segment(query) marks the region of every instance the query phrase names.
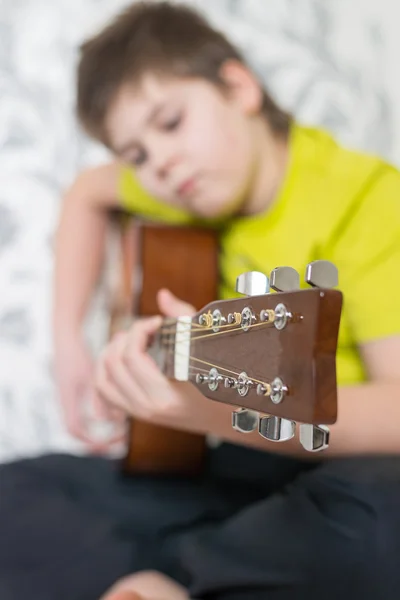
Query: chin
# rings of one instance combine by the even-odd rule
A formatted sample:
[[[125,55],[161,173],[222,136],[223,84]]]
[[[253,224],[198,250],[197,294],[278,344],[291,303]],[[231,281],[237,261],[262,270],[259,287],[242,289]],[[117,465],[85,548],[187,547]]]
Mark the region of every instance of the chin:
[[[242,207],[242,202],[235,201],[235,202],[230,201],[225,204],[218,206],[218,210],[214,211],[213,218],[230,218],[240,214]]]
[[[217,220],[229,217],[231,217],[233,214],[231,210],[223,207],[219,208],[214,207],[210,207],[210,210],[204,210],[196,211],[197,216],[204,219],[211,220]]]
[[[232,203],[234,202],[227,200],[222,202],[220,197],[214,199],[208,195],[206,202],[204,200],[204,195],[202,199],[198,198],[191,208],[199,217],[206,219],[219,219],[232,216],[240,210],[241,204],[238,207],[238,202]]]

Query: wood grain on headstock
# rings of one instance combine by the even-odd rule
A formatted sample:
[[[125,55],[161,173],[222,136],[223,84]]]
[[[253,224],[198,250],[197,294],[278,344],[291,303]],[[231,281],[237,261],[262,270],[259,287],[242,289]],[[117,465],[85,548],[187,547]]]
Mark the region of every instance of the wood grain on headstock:
[[[280,377],[288,388],[288,392],[280,404],[274,404],[269,397],[257,395],[255,386],[242,398],[235,389],[225,388],[223,380],[216,391],[211,391],[206,383],[194,383],[203,394],[211,399],[302,422],[315,424],[322,423],[328,424],[336,422],[337,416],[336,350],[342,302],[342,293],[336,290],[324,289],[311,289],[299,291],[276,293],[217,302],[208,305],[193,318],[193,324],[197,324],[200,314],[218,308],[225,317],[229,313],[240,312],[246,307],[250,307],[256,317],[254,324],[247,332],[239,325],[226,325],[216,333],[205,327],[192,329],[190,351],[191,379],[193,383],[197,372],[206,374],[212,365],[216,367],[221,375],[234,377],[243,371],[257,382],[269,383],[276,377]],[[271,323],[260,323],[259,312],[265,309],[274,309],[278,303],[283,303],[295,318],[280,331]]]

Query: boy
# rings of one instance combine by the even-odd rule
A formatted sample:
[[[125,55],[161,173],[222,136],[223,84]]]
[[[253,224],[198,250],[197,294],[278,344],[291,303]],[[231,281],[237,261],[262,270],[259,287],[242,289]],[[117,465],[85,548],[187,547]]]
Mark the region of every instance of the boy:
[[[400,523],[397,507],[400,496],[399,376],[400,340],[400,285],[397,276],[400,265],[400,173],[380,159],[344,150],[324,131],[302,127],[276,106],[235,48],[189,8],[167,3],[135,4],[83,47],[78,76],[78,114],[87,131],[115,154],[118,163],[83,173],[66,196],[58,234],[55,315],[56,362],[61,393],[70,431],[90,441],[80,421],[78,392],[89,382],[90,364],[79,338],[81,322],[101,265],[108,207],[118,206],[159,221],[178,223],[204,222],[221,228],[221,297],[233,296],[236,276],[247,270],[271,271],[275,266],[289,264],[303,274],[308,262],[322,258],[336,263],[345,300],[338,348],[339,420],[331,429],[331,448],[311,462],[295,437],[285,444],[274,444],[253,433],[243,436],[230,427],[230,408],[204,399],[193,386],[166,381],[146,353],[147,342],[159,326],[160,317],[140,321],[109,344],[97,368],[96,389],[105,406],[157,423],[217,435],[225,442],[209,452],[209,468],[202,481],[146,481],[150,495],[153,487],[162,515],[155,513],[148,532],[141,527],[149,501],[143,501],[143,514],[137,514],[137,540],[145,559],[132,565],[132,572],[144,567],[161,570],[189,588],[189,592],[156,574],[138,574],[123,586],[149,598],[190,597],[226,600],[338,597],[391,598],[399,582],[396,565]],[[158,298],[161,313],[172,317],[193,310],[162,289]],[[181,509],[166,516],[164,508],[176,491]]]

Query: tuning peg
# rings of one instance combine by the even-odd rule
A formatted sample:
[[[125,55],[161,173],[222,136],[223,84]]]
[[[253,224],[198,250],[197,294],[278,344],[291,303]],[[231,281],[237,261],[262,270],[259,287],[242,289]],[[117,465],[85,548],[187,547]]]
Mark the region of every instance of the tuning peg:
[[[227,388],[236,388],[237,384],[237,379],[230,377],[225,377],[224,382],[224,387]]]
[[[310,452],[316,452],[324,450],[328,448],[329,444],[329,429],[326,425],[321,425],[301,424],[299,436],[300,442],[305,449]]]
[[[294,268],[285,266],[286,267],[278,267],[273,270],[270,275],[270,285],[274,290],[279,292],[290,291],[299,289],[300,285],[300,281],[299,274]]]
[[[197,384],[203,384],[208,382],[209,380],[209,376],[207,375],[198,373],[195,377],[195,380]]]
[[[236,430],[242,433],[248,433],[253,431],[257,429],[259,418],[259,414],[255,411],[249,410],[244,408],[240,408],[232,413],[232,427]]]
[[[196,374],[195,380],[197,384],[208,384],[209,389],[213,391],[217,390],[220,382],[224,380],[223,376],[219,374],[218,370],[216,368],[212,368],[207,375],[200,373]]]
[[[305,279],[308,284],[314,287],[329,288],[335,288],[338,284],[338,269],[334,264],[326,260],[317,260],[307,264]]]
[[[291,440],[295,433],[295,422],[275,416],[268,416],[260,418],[258,427],[260,435],[270,441],[278,442]]]
[[[271,382],[271,389],[270,398],[273,403],[277,404],[281,403],[284,398],[285,394],[287,394],[288,390],[287,386],[283,382],[281,378],[277,377]]]
[[[256,271],[251,271],[243,273],[237,277],[236,284],[236,291],[244,295],[251,296],[266,294],[268,294],[270,290],[269,279],[266,275],[260,272]]]

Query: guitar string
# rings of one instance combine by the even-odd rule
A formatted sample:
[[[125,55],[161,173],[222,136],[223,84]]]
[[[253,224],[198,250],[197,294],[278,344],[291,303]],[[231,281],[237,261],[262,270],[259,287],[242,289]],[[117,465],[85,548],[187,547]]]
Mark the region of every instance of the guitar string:
[[[183,340],[175,340],[167,343],[163,340],[161,340],[163,349],[170,353],[175,353],[176,356],[185,357],[188,355],[176,352],[176,345],[183,344]],[[241,374],[236,372],[215,364],[196,358],[195,356],[189,355],[189,359],[198,362],[200,362],[218,370],[222,370],[235,375],[238,376]],[[222,332],[213,332],[215,333],[196,336],[191,336],[191,339],[199,339],[221,335],[225,333],[229,333],[227,330]],[[264,386],[268,389],[266,391],[269,396],[270,384],[264,381],[259,380],[249,376],[251,380]],[[272,324],[268,322],[251,325],[250,324],[249,329],[263,325],[267,326]],[[183,336],[189,332],[189,330],[174,334],[176,339],[179,335]],[[236,331],[242,331],[241,327],[233,328],[229,331],[235,332]]]
[[[191,322],[190,325],[190,331],[192,331],[192,328],[197,331],[201,330],[203,331],[208,329],[212,329],[212,326],[206,326]],[[180,321],[176,320],[175,324],[172,325],[172,324],[165,327],[161,326],[161,329],[167,333],[174,332],[176,329],[176,325]],[[238,323],[230,323],[232,324],[219,325],[218,328],[221,329],[226,329],[226,328],[235,326]],[[188,323],[182,322],[186,325]]]
[[[205,361],[194,356],[189,355],[189,359],[196,362],[215,368],[219,371],[224,371],[237,377],[239,377],[240,373],[229,369],[220,365],[215,364]],[[269,395],[271,387],[269,383],[259,380],[255,378],[250,375],[248,375],[249,380],[254,381],[252,382],[258,383],[266,387],[266,392],[265,390],[264,395]],[[186,354],[175,352],[175,356],[187,358]],[[172,349],[166,349],[171,353],[172,353]]]
[[[257,412],[265,417],[269,417],[274,416],[274,414],[266,411],[257,409],[251,408],[246,407],[246,402],[243,398],[243,402],[240,401],[240,396],[238,397],[239,403],[233,402],[231,403],[224,400],[223,403],[227,405],[227,406],[231,406],[234,409],[235,409],[236,406],[236,410],[240,411],[241,409],[250,410]],[[200,368],[194,367],[190,367],[194,369],[198,369]],[[206,370],[205,373],[209,373]],[[233,410],[233,413],[237,411]],[[215,390],[210,390],[213,391],[217,391]]]
[[[197,367],[193,365],[192,364],[189,368],[189,375],[198,374],[208,375],[209,373],[210,372],[201,367]],[[269,393],[264,392],[263,395],[265,396],[269,396]],[[252,378],[251,379],[252,381],[258,383],[258,381]],[[270,384],[267,384],[263,383],[263,385],[270,386]],[[197,373],[194,372],[197,371]]]
[[[192,332],[192,328],[196,330],[197,334],[203,331],[208,330],[213,328],[213,326],[207,326],[198,324],[191,322],[189,327],[186,331]],[[218,329],[225,329],[232,328],[231,330],[236,331],[244,328],[242,326],[240,323],[230,323],[232,324],[217,325]],[[165,326],[161,324],[160,331],[167,334],[170,333],[174,333],[176,330],[176,325],[180,321],[176,320],[174,325]],[[268,319],[270,320],[264,321],[260,324],[270,325],[274,323],[274,319]],[[183,322],[181,323],[187,326],[187,323]],[[239,326],[235,329],[232,329],[237,325]],[[250,324],[249,327],[253,327]]]
[[[202,367],[197,367],[194,365],[190,365],[189,368],[189,375],[195,375],[199,374],[204,375],[208,375],[209,373],[210,372]],[[252,382],[256,382],[258,383],[259,382],[254,379],[249,377],[250,378]],[[269,394],[264,393],[263,395],[268,396]],[[265,383],[262,385],[270,385]]]
[[[161,345],[168,353],[175,352],[175,356],[187,358],[187,355],[176,351],[176,346],[183,343],[183,341],[176,338],[177,338],[191,332],[190,329],[180,332],[176,332],[176,327],[174,327],[175,337],[175,341],[165,343],[165,339],[169,334],[165,334],[161,333],[160,338]],[[202,328],[202,332],[197,331],[197,333],[202,333],[202,335],[195,336],[191,336],[191,338],[196,340],[209,337],[213,337],[218,335],[222,335],[226,333],[241,331],[243,330],[241,326],[235,328],[230,325],[226,326],[231,328],[229,331],[215,332],[211,334],[204,334],[204,326],[198,325],[199,328]],[[240,376],[240,373],[228,369],[219,365],[202,360],[190,355],[189,359],[206,365],[232,374],[236,376]],[[268,391],[270,386],[267,382],[256,379],[253,377],[249,376],[249,379],[266,387]],[[264,325],[265,326],[271,326],[273,322],[263,322],[248,326],[248,329]],[[176,323],[179,321],[176,319],[170,319]],[[267,391],[264,395],[268,395]]]
[[[230,327],[233,325],[241,325],[243,317],[242,318],[242,313],[235,312],[231,313],[235,319],[235,323],[228,323],[224,325],[218,325],[218,329],[224,329]],[[165,318],[161,327],[165,330],[170,330],[174,331],[176,325],[179,319],[171,318]],[[272,323],[275,321],[276,315],[275,311],[272,309],[264,309],[268,316],[269,317],[267,323]],[[209,321],[206,325],[207,329],[213,327],[213,317],[210,311],[207,313],[203,313]],[[197,323],[191,318],[190,322],[191,328],[204,329],[205,325],[201,325]],[[166,323],[170,323],[166,325]]]
[[[241,326],[234,328],[230,324],[231,329],[222,331],[215,332],[207,334],[197,331],[194,333],[200,333],[201,335],[194,336],[194,335],[191,336],[191,340],[197,340],[217,336],[232,332],[232,333],[240,331],[244,331]],[[254,324],[246,326],[246,333],[250,329],[257,327],[263,326],[270,327],[274,323],[268,322],[263,322]],[[186,335],[192,331],[189,328],[185,330],[177,333],[175,329],[175,337],[182,335]],[[172,334],[160,332],[161,337],[166,337]]]
[[[163,319],[163,323],[169,324],[167,325],[170,327],[174,327],[172,326],[176,325],[179,320],[180,319],[174,318],[167,318],[167,317]],[[191,321],[192,326],[198,328],[202,328],[205,326],[198,323],[194,323],[196,322]],[[191,319],[193,318],[191,317],[190,317]]]

